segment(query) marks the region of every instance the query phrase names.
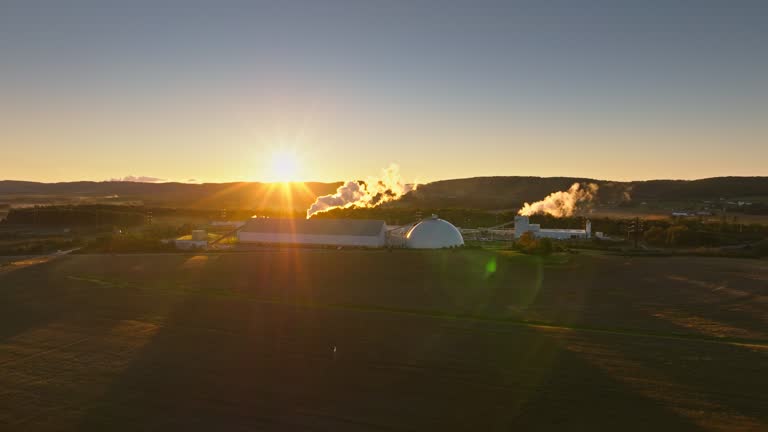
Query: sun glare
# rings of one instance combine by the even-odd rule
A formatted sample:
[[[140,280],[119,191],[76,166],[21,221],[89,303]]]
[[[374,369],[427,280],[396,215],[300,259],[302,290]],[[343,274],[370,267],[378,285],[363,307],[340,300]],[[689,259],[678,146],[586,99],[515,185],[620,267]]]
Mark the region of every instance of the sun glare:
[[[276,181],[285,182],[296,181],[298,176],[299,164],[297,156],[295,152],[285,151],[279,151],[272,154],[272,163],[271,167],[273,180]]]

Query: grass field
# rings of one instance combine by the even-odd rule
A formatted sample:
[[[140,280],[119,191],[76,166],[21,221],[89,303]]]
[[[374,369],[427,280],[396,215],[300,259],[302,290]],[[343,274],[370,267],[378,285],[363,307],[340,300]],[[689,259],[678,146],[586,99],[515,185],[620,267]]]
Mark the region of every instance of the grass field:
[[[220,254],[73,255],[0,267],[0,429],[7,430],[612,430],[768,430],[768,261],[709,258],[628,258],[593,253],[543,258],[479,250],[445,251],[387,251],[286,249]]]

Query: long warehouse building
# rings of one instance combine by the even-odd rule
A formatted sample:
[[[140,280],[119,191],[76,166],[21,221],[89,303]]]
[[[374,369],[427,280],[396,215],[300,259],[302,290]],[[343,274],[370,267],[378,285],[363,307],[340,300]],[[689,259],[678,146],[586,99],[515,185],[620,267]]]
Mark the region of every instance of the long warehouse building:
[[[238,241],[242,243],[319,245],[367,247],[377,248],[384,247],[386,243],[386,229],[384,220],[327,219],[290,219],[252,218],[246,222],[244,226],[237,233]]]

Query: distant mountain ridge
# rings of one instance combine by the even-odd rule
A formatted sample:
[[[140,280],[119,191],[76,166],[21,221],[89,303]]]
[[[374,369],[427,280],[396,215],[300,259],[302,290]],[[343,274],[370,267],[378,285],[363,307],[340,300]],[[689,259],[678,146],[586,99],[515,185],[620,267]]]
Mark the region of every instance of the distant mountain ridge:
[[[599,187],[597,200],[604,203],[617,203],[627,200],[634,202],[656,200],[676,201],[747,197],[768,197],[768,177],[718,177],[695,180],[657,180],[624,182],[572,177],[483,177],[443,180],[426,184],[390,205],[420,207],[458,207],[488,209],[515,208],[526,202],[540,200],[551,192],[568,189],[573,183],[596,183]],[[144,183],[111,181],[101,182],[86,181],[53,183],[5,180],[0,182],[0,202],[9,202],[22,198],[33,201],[43,201],[55,198],[63,199],[96,198],[142,201],[148,205],[200,208],[233,208],[254,209],[263,208],[306,209],[317,196],[333,193],[342,182],[325,183],[311,182],[295,184],[285,187],[280,184],[251,182],[191,184],[183,183]]]
[[[282,184],[249,182],[192,184],[188,183],[148,183],[113,181],[97,182],[87,181],[51,183],[6,180],[0,182],[0,202],[13,199],[33,202],[50,200],[111,199],[117,202],[140,201],[148,205],[199,208],[268,209],[305,209],[315,200],[316,196],[333,193],[341,183],[327,183],[313,182],[290,184],[284,187]]]
[[[768,197],[768,177],[718,177],[695,180],[657,180],[624,182],[586,178],[566,177],[508,177],[479,177],[438,181],[421,186],[415,192],[403,198],[401,203],[426,207],[449,207],[455,206],[490,209],[515,208],[526,202],[532,202],[540,200],[552,192],[566,190],[575,183],[587,184],[593,183],[598,185],[597,201],[604,203],[619,203],[626,200],[634,202],[658,200],[673,201],[700,200],[755,196]]]

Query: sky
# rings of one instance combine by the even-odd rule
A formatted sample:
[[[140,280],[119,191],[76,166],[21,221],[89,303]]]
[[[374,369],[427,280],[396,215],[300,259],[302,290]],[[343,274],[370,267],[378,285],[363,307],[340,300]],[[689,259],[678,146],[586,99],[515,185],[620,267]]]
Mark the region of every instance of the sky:
[[[768,1],[687,1],[471,0],[150,1],[72,1],[0,0],[0,179],[45,181],[102,180],[125,177],[204,182],[277,180],[288,155],[292,181],[330,181],[365,178],[396,162],[407,180],[422,181],[492,175],[571,176],[620,180],[667,178],[689,179],[728,175],[768,175]]]

